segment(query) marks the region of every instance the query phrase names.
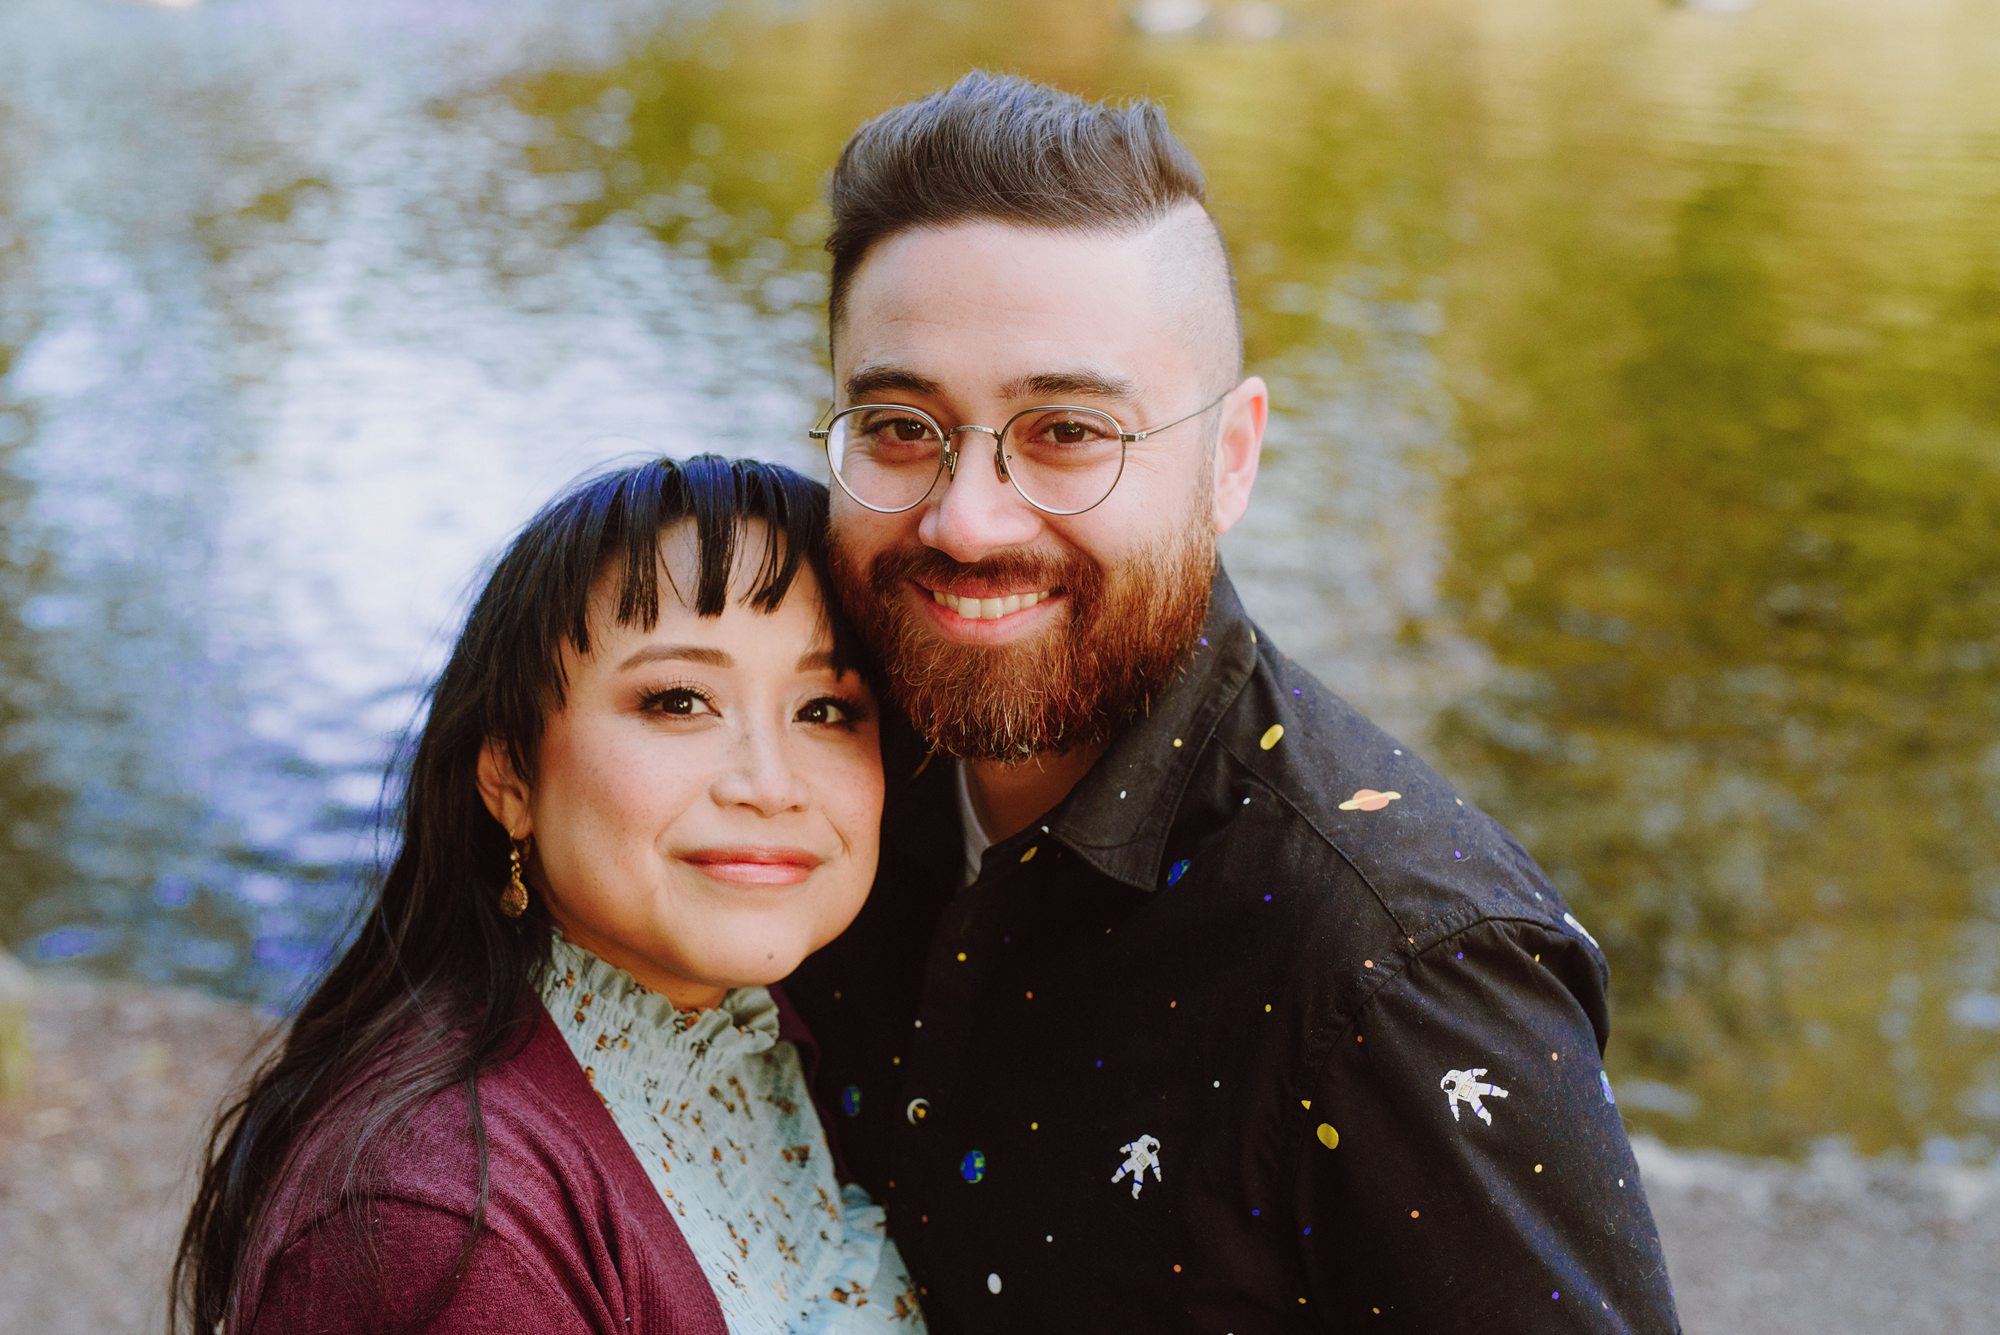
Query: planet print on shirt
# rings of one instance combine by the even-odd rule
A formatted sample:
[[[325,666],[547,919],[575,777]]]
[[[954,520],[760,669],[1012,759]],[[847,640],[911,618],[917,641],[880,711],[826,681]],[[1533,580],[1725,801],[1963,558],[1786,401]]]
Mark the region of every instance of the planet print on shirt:
[[[1368,788],[1363,788],[1356,791],[1351,798],[1339,804],[1339,809],[1343,810],[1378,811],[1387,807],[1390,803],[1401,799],[1401,793],[1393,791],[1379,791]]]
[[[981,1151],[973,1150],[965,1153],[960,1166],[960,1176],[968,1183],[978,1183],[984,1178],[986,1170],[986,1157]]]
[[[843,1089],[841,1096],[841,1106],[844,1113],[849,1117],[857,1116],[861,1108],[862,1092],[858,1086],[851,1084]]]

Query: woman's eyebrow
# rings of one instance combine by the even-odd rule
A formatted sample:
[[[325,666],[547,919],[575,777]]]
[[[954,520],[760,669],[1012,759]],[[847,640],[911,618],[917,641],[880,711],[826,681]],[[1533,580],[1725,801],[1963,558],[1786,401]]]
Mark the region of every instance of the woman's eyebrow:
[[[707,646],[672,644],[648,644],[635,651],[620,664],[617,670],[624,671],[649,662],[670,659],[687,661],[720,668],[732,668],[735,662],[727,652]]]
[[[648,644],[636,650],[620,663],[617,670],[623,671],[651,662],[665,660],[688,661],[724,669],[734,668],[733,656],[725,651],[705,646],[674,644]],[[796,670],[800,672],[829,671],[834,668],[834,655],[831,649],[810,649],[798,659]]]

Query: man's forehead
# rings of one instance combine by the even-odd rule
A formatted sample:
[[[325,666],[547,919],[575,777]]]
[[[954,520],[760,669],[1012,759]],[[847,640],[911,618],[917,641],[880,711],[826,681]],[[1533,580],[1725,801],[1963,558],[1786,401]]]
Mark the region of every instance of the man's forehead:
[[[907,232],[882,242],[857,271],[835,339],[836,367],[843,381],[896,381],[917,390],[916,380],[963,382],[974,366],[982,390],[1025,377],[1089,371],[1107,379],[1130,378],[1129,361],[1145,352],[1159,323],[1158,290],[1145,246],[1131,238],[979,223]]]
[[[850,290],[849,321],[873,306],[875,318],[899,318],[902,307],[921,307],[931,300],[977,294],[1000,306],[1032,306],[1083,286],[1107,295],[1121,288],[1140,294],[1156,262],[1151,232],[1125,233],[1046,228],[979,220],[945,226],[910,228],[878,242],[857,267]]]
[[[979,389],[993,391],[1022,378],[1131,380],[1188,350],[1187,334],[1195,328],[1234,344],[1235,323],[1226,264],[1206,214],[1193,204],[1150,226],[1117,231],[1045,228],[982,220],[904,231],[879,242],[856,269],[834,337],[835,370],[844,390],[874,382],[921,393],[920,378],[965,388],[966,367],[949,364],[955,351],[977,356]]]

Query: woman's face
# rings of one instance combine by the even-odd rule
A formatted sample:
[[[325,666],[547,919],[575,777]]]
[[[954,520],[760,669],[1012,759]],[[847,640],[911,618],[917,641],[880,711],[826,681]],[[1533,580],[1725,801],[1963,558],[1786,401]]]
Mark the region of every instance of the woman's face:
[[[883,786],[874,701],[859,676],[832,670],[820,584],[804,569],[777,610],[766,614],[739,603],[750,574],[739,560],[726,609],[713,619],[696,616],[662,580],[660,620],[650,629],[616,625],[605,579],[593,599],[590,655],[563,646],[566,702],[546,720],[532,784],[521,783],[494,745],[481,760],[481,789],[497,818],[518,838],[533,836],[529,882],[564,935],[686,1008],[716,1004],[727,988],[775,982],[850,924],[866,897],[876,865]],[[674,586],[693,593],[697,566],[692,525],[684,522],[663,534],[660,555]],[[762,552],[761,523],[751,521],[737,551]]]

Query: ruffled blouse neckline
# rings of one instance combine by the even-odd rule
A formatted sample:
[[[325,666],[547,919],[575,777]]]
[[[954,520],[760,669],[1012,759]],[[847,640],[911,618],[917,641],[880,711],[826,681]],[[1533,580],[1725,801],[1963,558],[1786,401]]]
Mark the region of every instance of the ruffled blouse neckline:
[[[779,1037],[780,1019],[777,1004],[765,986],[730,989],[716,1007],[693,1010],[677,1009],[669,998],[645,986],[629,973],[557,934],[552,937],[550,969],[541,994],[552,1017],[579,1056],[599,1084],[606,1065],[626,1071],[645,1070],[649,1083],[681,1077],[698,1088],[723,1070],[771,1049]]]

